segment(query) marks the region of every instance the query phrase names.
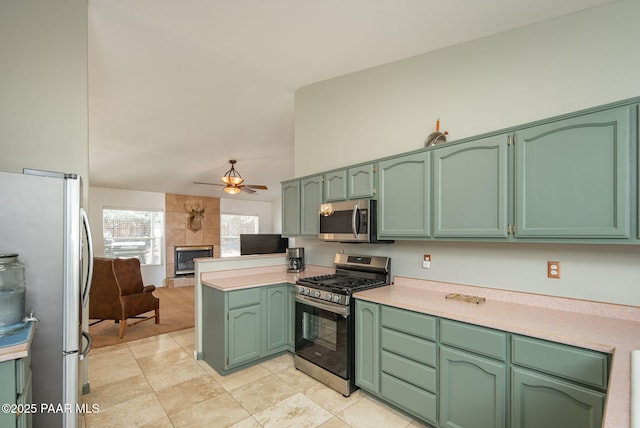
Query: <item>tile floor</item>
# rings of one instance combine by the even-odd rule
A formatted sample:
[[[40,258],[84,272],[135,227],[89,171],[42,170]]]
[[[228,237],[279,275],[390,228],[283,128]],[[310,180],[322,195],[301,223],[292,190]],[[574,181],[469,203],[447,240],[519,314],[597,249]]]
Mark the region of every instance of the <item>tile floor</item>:
[[[213,370],[203,361],[193,359],[194,337],[193,328],[122,344],[92,350],[89,361],[89,376],[91,392],[83,397],[86,403],[99,405],[99,412],[85,414],[85,427],[229,427],[242,428],[265,427],[321,427],[325,428],[356,427],[370,428],[423,427],[420,423],[385,405],[359,390],[347,398],[295,369],[292,356],[287,354],[223,377]]]

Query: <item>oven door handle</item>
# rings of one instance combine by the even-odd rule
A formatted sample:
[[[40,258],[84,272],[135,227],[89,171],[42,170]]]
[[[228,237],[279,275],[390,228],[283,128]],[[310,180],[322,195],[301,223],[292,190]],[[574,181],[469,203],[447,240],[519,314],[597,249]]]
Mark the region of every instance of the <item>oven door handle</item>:
[[[350,310],[349,306],[345,306],[332,304],[328,303],[324,303],[308,297],[300,295],[295,295],[295,301],[309,306],[324,310],[341,315],[346,318],[350,315]]]

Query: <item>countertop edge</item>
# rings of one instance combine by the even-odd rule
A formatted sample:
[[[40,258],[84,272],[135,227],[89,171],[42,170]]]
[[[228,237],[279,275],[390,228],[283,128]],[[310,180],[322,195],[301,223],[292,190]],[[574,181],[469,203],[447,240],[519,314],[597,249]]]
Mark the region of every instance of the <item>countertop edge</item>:
[[[30,328],[30,333],[28,338],[26,341],[13,345],[0,348],[0,363],[7,361],[23,358],[27,356],[29,352],[36,328],[35,329],[35,325],[32,324]]]

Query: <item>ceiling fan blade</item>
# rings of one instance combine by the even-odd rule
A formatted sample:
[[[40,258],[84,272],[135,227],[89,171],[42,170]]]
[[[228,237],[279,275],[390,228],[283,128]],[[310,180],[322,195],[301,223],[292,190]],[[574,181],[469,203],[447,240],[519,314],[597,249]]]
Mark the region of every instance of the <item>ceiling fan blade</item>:
[[[244,185],[244,184],[239,186],[253,189],[264,190],[268,190],[267,186],[263,185],[248,185],[250,184]]]
[[[210,185],[224,187],[227,185],[215,183],[203,182],[195,182],[194,180],[193,184],[197,184]]]
[[[241,187],[241,190],[247,193],[252,194],[256,193],[256,191],[251,189],[246,186],[238,186]]]

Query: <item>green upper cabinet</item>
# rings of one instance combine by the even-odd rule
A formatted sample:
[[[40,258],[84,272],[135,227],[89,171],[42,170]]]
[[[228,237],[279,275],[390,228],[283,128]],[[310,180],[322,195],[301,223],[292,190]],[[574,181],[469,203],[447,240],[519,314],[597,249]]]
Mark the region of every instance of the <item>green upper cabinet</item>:
[[[500,135],[449,147],[439,148],[433,151],[433,182],[434,204],[433,209],[434,229],[433,234],[435,238],[461,237],[507,238],[508,204],[508,148],[506,135]]]
[[[301,209],[300,192],[300,180],[293,180],[282,183],[282,237],[299,236],[301,231],[300,218]]]
[[[303,236],[317,237],[319,230],[319,208],[323,200],[323,183],[322,176],[316,176],[300,180],[300,195],[301,202],[300,207],[301,211],[300,226],[300,235]]]
[[[347,170],[340,170],[327,173],[324,176],[324,184],[325,196],[324,200],[327,202],[338,201],[342,201],[347,199]]]
[[[375,197],[376,187],[375,164],[369,164],[367,165],[349,168],[347,172],[348,180],[348,199],[366,199]]]
[[[430,150],[418,153],[381,161],[378,168],[379,174],[378,217],[378,234],[379,238],[408,239],[418,239],[430,237],[430,194],[431,190],[430,175]]]
[[[515,133],[515,223],[516,237],[550,238],[630,238],[630,211],[631,160],[632,116],[635,112],[635,106],[624,106],[523,129]]]

